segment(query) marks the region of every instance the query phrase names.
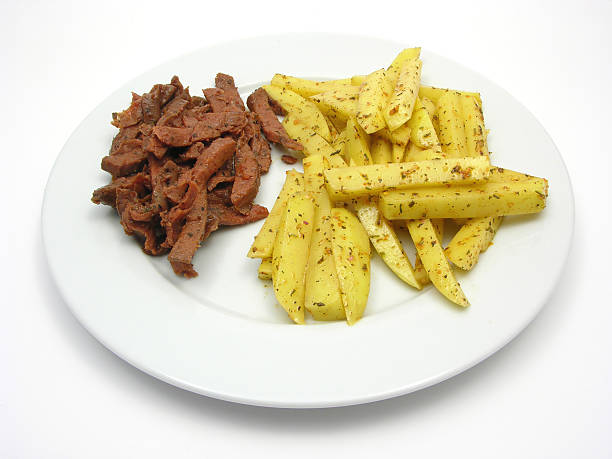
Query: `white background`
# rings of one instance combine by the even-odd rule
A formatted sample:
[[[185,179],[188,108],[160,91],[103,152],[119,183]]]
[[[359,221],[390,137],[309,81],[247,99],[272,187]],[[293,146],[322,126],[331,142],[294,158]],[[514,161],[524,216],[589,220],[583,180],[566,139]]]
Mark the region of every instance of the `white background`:
[[[0,111],[3,216],[0,227],[2,246],[2,316],[0,320],[0,458],[343,457],[596,458],[612,457],[612,310],[608,293],[610,282],[610,173],[612,5],[611,1],[561,2],[406,2],[393,6],[384,2],[336,4],[331,1],[284,2],[276,4],[228,2],[104,2],[0,2],[0,86],[4,109]],[[272,32],[315,31],[365,34],[421,46],[465,64],[506,88],[532,111],[553,137],[568,167],[576,198],[575,236],[568,263],[556,292],[536,320],[513,342],[480,365],[448,381],[413,394],[373,404],[337,409],[301,411],[247,407],[197,396],[155,380],[128,365],[101,346],[74,320],[50,279],[41,243],[40,210],[45,182],[56,155],[74,128],[102,99],[127,80],[174,56],[225,40]]]

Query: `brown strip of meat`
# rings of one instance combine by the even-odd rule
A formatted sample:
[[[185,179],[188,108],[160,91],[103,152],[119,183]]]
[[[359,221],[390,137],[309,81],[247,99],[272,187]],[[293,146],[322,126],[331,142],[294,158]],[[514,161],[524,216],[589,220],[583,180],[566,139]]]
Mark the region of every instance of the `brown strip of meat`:
[[[185,219],[185,223],[178,238],[172,248],[168,258],[176,275],[182,275],[188,278],[197,276],[197,272],[193,268],[191,261],[206,230],[207,216],[207,193],[206,184],[209,179],[224,163],[230,159],[236,149],[236,142],[228,138],[217,138],[199,157],[192,170],[192,179],[199,188],[199,193]]]
[[[143,117],[143,122],[147,124],[155,124],[161,116],[161,96],[160,89],[159,85],[155,85],[151,90],[151,91],[142,95],[142,101],[141,101]]]
[[[143,147],[144,151],[152,153],[155,157],[159,159],[163,158],[168,150],[168,147],[163,144],[155,135],[150,135],[143,137]]]
[[[132,101],[130,106],[125,110],[121,112],[117,113],[112,113],[113,120],[111,124],[119,128],[123,128],[135,125],[142,121],[143,117],[141,102],[141,96],[133,92],[132,93]]]
[[[112,155],[106,156],[102,159],[101,166],[102,169],[110,173],[115,177],[120,177],[129,175],[140,170],[147,157],[147,153],[143,149],[138,150],[135,149],[121,153],[117,153]]]
[[[189,100],[183,98],[177,97],[170,101],[164,108],[162,112],[162,115],[159,119],[156,124],[158,126],[164,126],[181,127],[183,123],[181,115],[190,102]]]
[[[298,159],[290,155],[282,155],[281,158],[281,160],[287,164],[293,165],[294,164],[298,161]]]
[[[135,191],[139,197],[147,193],[151,188],[150,176],[142,172],[139,173],[128,177],[122,177],[118,178],[108,185],[97,189],[93,193],[91,201],[97,204],[102,204],[114,207],[116,206],[117,192],[119,188]]]
[[[201,142],[196,142],[190,146],[187,150],[179,155],[179,157],[182,161],[195,160],[206,150],[206,146]]]
[[[244,106],[241,100],[241,104],[239,107],[235,102],[235,101],[232,97],[228,96],[224,90],[217,88],[209,88],[203,90],[203,92],[212,109],[212,113],[217,113],[235,111],[244,111]]]
[[[245,111],[244,103],[241,98],[235,85],[233,77],[229,75],[221,73],[217,73],[215,80],[215,86],[218,88],[224,90],[225,96],[231,100],[231,105],[238,111]]]
[[[272,142],[281,144],[287,148],[298,151],[302,151],[304,146],[290,138],[279,121],[276,115],[270,106],[268,96],[263,88],[259,88],[249,96],[247,100],[247,105],[252,112],[256,113],[258,120],[262,127],[263,132],[267,139]]]
[[[200,189],[195,182],[189,182],[185,193],[180,202],[169,210],[160,214],[161,218],[161,226],[166,230],[166,239],[161,245],[166,248],[170,248],[173,247],[180,236],[181,229],[185,220],[185,219],[190,212],[200,192]]]
[[[165,251],[158,243],[158,238],[155,230],[151,222],[135,221],[132,216],[135,207],[142,213],[142,203],[138,201],[138,196],[135,191],[122,188],[117,190],[116,208],[119,214],[121,223],[126,234],[131,235],[136,235],[145,239],[143,250],[146,253],[153,255],[159,255]]]
[[[231,198],[231,202],[240,213],[245,214],[249,213],[253,200],[257,194],[260,182],[260,172],[258,163],[254,154],[248,143],[248,137],[244,132],[238,140],[236,149],[235,160],[235,178],[232,189]]]
[[[216,216],[218,220],[218,224],[222,226],[228,226],[241,225],[257,221],[267,217],[269,212],[266,208],[259,205],[253,205],[247,214],[242,214],[238,212],[232,207],[228,207],[209,201],[209,213]]]
[[[179,237],[168,255],[168,259],[174,271],[178,275],[182,275],[187,278],[191,278],[195,277],[199,274],[193,269],[193,265],[191,261],[200,244],[205,232],[207,220],[207,193],[205,185],[200,191],[190,211],[186,216],[186,220]]]
[[[276,101],[268,96],[268,100],[270,107],[274,113],[278,116],[285,116],[288,112]]]
[[[229,159],[208,181],[207,187],[208,191],[212,190],[220,184],[225,183],[230,183],[234,182],[234,163],[233,159]]]
[[[260,126],[254,113],[247,113],[248,122],[243,132],[247,133],[250,137],[249,144],[254,153],[260,168],[260,173],[263,174],[267,173],[271,164],[271,149],[267,140],[263,137]]]
[[[199,121],[191,128],[187,127],[183,128],[170,127],[166,126],[156,126],[153,131],[163,144],[170,146],[179,147],[188,146],[198,141],[207,141],[218,137],[224,133],[238,134],[244,127],[246,123],[246,117],[244,112],[227,112],[223,113],[206,113],[201,121]]]
[[[202,106],[198,106],[185,110],[182,117],[184,126],[187,127],[193,127],[200,121],[204,120],[206,114],[211,112],[211,108],[209,104]]]
[[[166,189],[177,184],[181,170],[173,161],[169,160],[162,164],[160,160],[150,155],[148,159],[151,178],[152,190],[151,201],[158,213],[168,208],[168,203],[166,197]]]
[[[113,139],[109,153],[109,154],[113,154],[120,148],[122,143],[127,140],[132,140],[137,138],[140,134],[140,130],[138,125],[133,125],[125,128],[121,128],[117,134]]]

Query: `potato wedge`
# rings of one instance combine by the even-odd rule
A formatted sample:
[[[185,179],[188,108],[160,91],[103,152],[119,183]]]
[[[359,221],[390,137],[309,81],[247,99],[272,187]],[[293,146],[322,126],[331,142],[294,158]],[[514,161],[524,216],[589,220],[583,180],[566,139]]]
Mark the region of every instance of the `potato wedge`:
[[[396,57],[387,70],[387,78],[393,88],[396,84],[401,71],[402,66],[406,61],[419,58],[421,49],[419,46],[414,48],[407,48],[401,51]]]
[[[408,220],[407,226],[420,258],[421,259],[431,281],[438,291],[451,301],[460,306],[465,307],[469,306],[469,303],[456,279],[452,270],[446,258],[439,239],[437,237],[431,221],[426,219]]]
[[[414,109],[411,117],[406,124],[411,128],[410,141],[420,148],[427,149],[432,149],[437,152],[441,152],[441,146],[430,117],[429,113],[418,97],[416,97]]]
[[[286,178],[283,186],[269,214],[259,232],[256,236],[247,256],[251,258],[272,258],[273,247],[276,236],[288,199],[293,195],[304,190],[304,183],[303,174],[293,169],[286,172]]]
[[[403,160],[405,155],[406,147],[399,144],[393,143],[392,146],[392,159],[394,163],[401,163]]]
[[[287,203],[275,241],[272,259],[272,273],[274,290],[277,300],[286,311],[291,319],[298,324],[303,324],[305,315],[304,311],[305,287],[304,279],[306,267],[305,262],[308,258],[315,212],[313,198],[308,194],[302,192],[290,197]]]
[[[332,251],[332,239],[330,218],[331,202],[326,192],[323,173],[325,167],[322,155],[313,155],[304,159],[304,171],[305,189],[314,197],[315,213],[309,255],[305,278],[305,306],[315,320],[338,320],[346,318],[345,312],[341,297],[339,283]]]
[[[434,102],[430,99],[426,97],[420,97],[419,95],[419,99],[422,104],[427,111],[431,120],[432,116],[433,117],[436,111],[436,106]]]
[[[438,99],[443,95],[449,93],[453,93],[457,95],[469,95],[475,97],[480,105],[482,106],[482,101],[479,93],[475,92],[471,92],[453,89],[440,88],[422,85],[419,89],[419,97],[428,99],[437,104]]]
[[[258,277],[263,280],[271,280],[272,278],[272,259],[270,258],[264,258],[263,260],[262,258],[260,265],[258,269]]]
[[[366,306],[370,287],[370,243],[367,234],[359,221],[349,210],[342,208],[333,208],[331,212],[332,240],[332,249],[339,281],[342,299],[348,324],[353,326],[362,316]]]
[[[489,246],[501,223],[503,217],[482,217],[468,220],[458,231],[445,249],[445,253],[448,259],[456,266],[464,270],[469,270],[473,268],[478,261],[480,253],[486,251]]]
[[[383,109],[384,109],[391,94],[391,88],[389,83],[386,78],[385,70],[382,69],[369,74],[365,81],[360,87],[358,101],[358,107],[356,115],[356,119],[362,128],[366,133],[371,134],[385,127],[385,120],[382,114]]]
[[[399,76],[395,85],[393,94],[390,98],[386,107],[383,112],[384,117],[387,125],[391,131],[395,130],[408,121],[412,114],[419,87],[422,63],[419,59],[411,59],[406,61],[402,64]]]
[[[460,95],[459,98],[461,111],[464,124],[466,139],[467,152],[469,156],[488,156],[489,153],[487,143],[487,133],[484,122],[484,118],[481,106],[475,97],[468,95]]]
[[[420,290],[421,286],[417,280],[412,266],[394,229],[390,223],[385,219],[381,215],[377,205],[377,196],[370,196],[372,197],[359,198],[352,202],[358,218],[361,223],[374,247],[387,266],[403,281],[409,285]]]
[[[386,191],[380,194],[380,206],[385,218],[392,220],[397,219],[432,218],[472,218],[534,213],[541,212],[545,208],[548,189],[548,181],[540,178],[533,178],[522,181],[489,182],[472,185],[454,185],[438,187],[425,187],[399,191]]]
[[[339,163],[336,161],[342,156],[342,151],[333,147],[322,137],[315,132],[302,120],[289,113],[283,119],[282,123],[288,135],[293,139],[301,143],[304,148],[303,152],[306,156],[313,155],[322,155],[329,158],[332,163],[338,167],[342,166],[345,162]]]
[[[411,130],[407,123],[392,131],[385,127],[376,133],[386,138],[394,144],[398,144],[405,148],[409,142],[411,134]]]
[[[374,164],[384,164],[392,162],[392,144],[383,136],[376,135],[371,137],[371,153],[372,159]]]
[[[351,84],[355,86],[360,86],[364,83],[366,78],[367,78],[367,75],[356,75],[351,77]]]
[[[329,195],[335,201],[348,199],[360,196],[377,194],[387,190],[397,190],[413,188],[421,188],[426,185],[430,186],[451,184],[472,183],[484,181],[490,174],[490,166],[488,158],[484,157],[443,159],[405,163],[375,164],[355,167],[333,168],[325,171],[326,183]]]
[[[420,283],[423,287],[431,281],[417,251],[416,255],[414,269],[415,277]],[[443,242],[444,233],[445,219],[430,219],[436,236],[439,241]],[[403,223],[408,221],[402,220]],[[423,231],[427,231],[426,229]]]
[[[462,114],[459,102],[459,98],[457,94],[449,92],[444,94],[438,99],[437,108],[437,115],[439,126],[439,138],[442,150],[448,157],[464,157],[468,156],[466,137]]]
[[[351,86],[346,88],[336,89],[312,96],[309,99],[314,102],[319,109],[326,115],[346,122],[350,118],[356,116],[358,108],[359,86]]]
[[[346,154],[348,158],[353,160],[356,165],[372,164],[372,158],[369,149],[369,137],[361,128],[354,118],[348,120],[346,129],[347,143],[347,149]]]
[[[292,91],[300,95],[305,98],[307,98],[313,95],[349,85],[351,85],[351,80],[350,78],[326,81],[314,81],[281,74],[275,74],[271,81],[272,85]]]
[[[271,85],[262,86],[269,96],[283,107],[288,113],[292,114],[297,118],[303,121],[313,130],[327,141],[331,141],[331,134],[325,118],[321,112],[313,102],[290,90]]]

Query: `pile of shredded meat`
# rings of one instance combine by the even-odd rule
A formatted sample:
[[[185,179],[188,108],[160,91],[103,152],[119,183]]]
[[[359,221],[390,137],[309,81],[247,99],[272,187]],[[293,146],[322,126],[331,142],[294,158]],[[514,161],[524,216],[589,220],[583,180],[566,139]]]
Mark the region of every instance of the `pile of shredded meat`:
[[[247,111],[231,76],[219,73],[215,80],[215,88],[204,89],[204,97],[192,96],[175,75],[169,84],[157,84],[143,96],[133,93],[131,105],[125,111],[113,114],[112,124],[120,129],[112,142],[109,154],[102,159],[101,168],[112,175],[111,183],[94,191],[92,202],[115,207],[125,232],[142,240],[144,252],[150,255],[168,254],[168,259],[175,273],[189,278],[197,276],[191,261],[201,242],[221,226],[246,224],[267,217],[267,208],[252,203],[259,189],[260,176],[268,172],[271,162],[271,149],[268,140],[298,151],[303,147],[289,137],[275,115],[283,110],[269,100],[266,92],[260,88],[248,97],[247,104],[251,111]]]

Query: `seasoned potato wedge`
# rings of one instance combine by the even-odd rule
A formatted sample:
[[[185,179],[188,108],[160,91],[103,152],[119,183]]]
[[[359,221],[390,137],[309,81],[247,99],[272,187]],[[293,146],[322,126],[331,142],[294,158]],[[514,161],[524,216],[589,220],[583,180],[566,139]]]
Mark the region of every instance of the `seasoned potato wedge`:
[[[272,259],[272,273],[274,290],[277,300],[296,324],[304,324],[305,274],[306,266],[305,262],[308,258],[315,212],[313,199],[309,194],[302,192],[290,197],[287,203],[275,241]]]
[[[270,258],[264,258],[263,260],[262,258],[260,265],[258,269],[258,277],[263,280],[271,280],[272,278],[272,259]]]
[[[466,137],[461,108],[459,102],[459,98],[457,94],[448,92],[444,94],[438,99],[437,108],[437,116],[439,127],[439,138],[443,152],[449,157],[464,157],[468,156]]]
[[[436,106],[434,102],[430,99],[426,97],[420,97],[419,95],[419,100],[423,106],[427,111],[431,119],[435,114],[436,110]]]
[[[350,78],[337,80],[325,81],[315,81],[279,74],[275,74],[271,81],[271,84],[278,87],[290,90],[300,95],[305,98],[324,92],[352,84]]]
[[[392,144],[383,136],[376,135],[371,137],[371,146],[370,150],[372,158],[374,164],[384,164],[392,162]]]
[[[264,89],[270,97],[282,106],[284,110],[293,115],[297,118],[303,121],[314,131],[320,135],[328,142],[332,140],[330,131],[324,116],[313,102],[290,90],[271,85],[263,85]]]
[[[457,95],[469,95],[475,97],[480,105],[482,106],[482,101],[479,93],[473,92],[464,91],[452,89],[439,88],[428,86],[420,86],[419,91],[419,97],[428,99],[437,104],[438,99],[443,95],[449,93],[453,93]]]
[[[359,221],[349,210],[342,208],[333,208],[331,212],[332,240],[332,249],[339,281],[342,299],[347,321],[351,325],[357,322],[362,316],[366,306],[370,287],[370,243],[367,234]]]
[[[399,144],[393,143],[392,148],[392,159],[394,163],[399,163],[403,161],[405,154],[405,150],[406,150],[405,146],[403,146]]]
[[[346,129],[347,143],[347,149],[346,154],[348,158],[353,160],[356,165],[372,164],[372,158],[369,149],[369,137],[361,128],[354,118],[348,120]]]
[[[409,60],[418,59],[420,56],[421,47],[416,47],[414,48],[407,48],[401,51],[396,57],[387,70],[387,77],[392,87],[395,87],[397,81],[400,74],[402,65]]]
[[[325,171],[326,185],[331,198],[336,201],[364,195],[372,195],[388,190],[398,190],[410,188],[420,188],[425,185],[429,186],[450,184],[473,183],[485,180],[490,174],[490,166],[488,158],[484,157],[444,159],[405,163],[375,164],[361,166],[329,169]]]
[[[545,207],[548,190],[548,184],[545,179],[533,178],[521,181],[495,182],[491,181],[472,185],[454,185],[438,187],[425,187],[399,191],[384,191],[380,197],[380,206],[384,216],[389,219],[440,218],[468,218],[535,213],[542,211]]]
[[[319,155],[314,155],[304,159],[304,171],[305,189],[314,197],[315,210],[314,223],[305,278],[305,306],[315,320],[339,320],[345,318],[345,312],[341,297],[339,283],[332,251],[332,240],[330,216],[331,204],[325,188],[323,172],[325,166],[323,157]]]
[[[361,223],[374,247],[387,266],[403,281],[414,288],[421,289],[421,285],[417,280],[412,266],[394,229],[390,223],[385,219],[381,215],[377,205],[377,196],[358,198],[352,202],[358,218]]]
[[[351,86],[349,87],[336,89],[309,97],[325,115],[341,120],[345,122],[350,118],[356,116],[358,108],[359,86]]]
[[[430,282],[430,279],[417,251],[415,260],[414,271],[416,279],[424,286]],[[431,219],[431,222],[434,229],[435,234],[438,240],[442,242],[444,234],[445,220],[443,219]],[[424,227],[423,231],[427,232],[429,230]],[[400,222],[408,222],[403,220]],[[407,224],[406,227],[407,230]]]
[[[274,242],[288,199],[293,195],[304,190],[304,183],[303,174],[293,169],[286,172],[286,178],[283,186],[277,198],[275,203],[259,232],[256,236],[247,256],[251,258],[271,258],[272,256]]]
[[[356,116],[357,121],[365,132],[369,134],[376,132],[385,127],[385,121],[382,112],[386,105],[392,90],[391,86],[387,80],[385,70],[382,69],[369,74],[365,81],[360,87],[358,101],[358,108]]]
[[[426,149],[432,149],[437,152],[441,152],[441,145],[430,117],[429,113],[418,97],[417,97],[412,115],[410,119],[407,123],[411,130],[410,139],[412,143],[421,148]]]
[[[351,84],[355,86],[360,86],[364,83],[366,78],[367,78],[367,75],[356,75],[351,77]]]
[[[480,253],[486,251],[489,246],[501,223],[503,217],[482,217],[467,220],[455,235],[446,248],[445,253],[448,259],[456,266],[464,270],[469,270],[473,268],[478,261]]]
[[[287,114],[283,120],[282,123],[289,136],[293,139],[301,143],[304,148],[303,152],[306,156],[313,155],[322,155],[329,158],[332,163],[339,167],[345,162],[337,163],[338,159],[341,157],[342,151],[336,149],[322,137],[315,132],[304,122],[291,114]]]
[[[420,258],[428,274],[429,278],[438,291],[455,304],[465,307],[469,306],[469,303],[456,279],[452,270],[446,258],[439,239],[437,237],[431,221],[426,219],[408,220],[407,226]]]
[[[489,153],[487,143],[487,132],[485,128],[484,119],[482,108],[475,97],[468,95],[460,95],[459,98],[462,115],[464,123],[466,139],[467,152],[469,156],[488,156]]]
[[[400,73],[392,95],[389,100],[387,105],[383,112],[384,117],[387,125],[391,131],[395,130],[408,121],[412,114],[420,82],[422,62],[417,59],[411,59],[402,63]]]

